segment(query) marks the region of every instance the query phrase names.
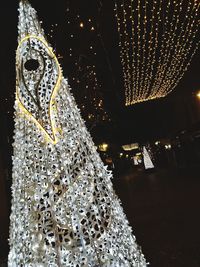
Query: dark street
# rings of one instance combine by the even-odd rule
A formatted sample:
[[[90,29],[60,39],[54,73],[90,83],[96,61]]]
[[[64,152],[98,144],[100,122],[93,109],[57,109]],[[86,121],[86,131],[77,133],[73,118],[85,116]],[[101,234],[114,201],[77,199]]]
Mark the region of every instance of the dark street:
[[[117,192],[122,201],[125,211],[132,226],[138,242],[142,247],[144,253],[151,266],[156,267],[196,267],[200,266],[200,236],[199,193],[200,184],[198,172],[186,170],[176,171],[157,170],[152,173],[146,173],[143,171],[132,172],[119,178],[114,180],[114,184]]]

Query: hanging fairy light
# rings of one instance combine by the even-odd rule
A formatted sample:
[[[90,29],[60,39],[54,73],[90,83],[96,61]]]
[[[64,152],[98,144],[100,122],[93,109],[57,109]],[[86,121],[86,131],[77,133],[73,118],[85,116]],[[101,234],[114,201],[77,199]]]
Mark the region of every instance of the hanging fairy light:
[[[178,1],[170,0],[126,0],[116,0],[115,5],[115,11],[119,36],[120,55],[123,72],[125,92],[125,105],[129,106],[141,102],[158,98],[164,97],[170,93],[177,85],[188,68],[199,46],[200,41],[197,38],[199,32],[200,4],[199,0],[182,0]]]

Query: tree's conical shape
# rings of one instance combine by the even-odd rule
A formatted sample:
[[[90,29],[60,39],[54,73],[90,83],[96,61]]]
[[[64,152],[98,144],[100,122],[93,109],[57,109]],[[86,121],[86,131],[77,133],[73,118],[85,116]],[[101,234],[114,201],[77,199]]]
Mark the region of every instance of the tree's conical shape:
[[[153,169],[154,167],[153,163],[149,154],[145,146],[143,146],[143,157],[144,165],[145,169]]]
[[[114,193],[110,179],[112,175],[103,164],[81,117],[67,82],[63,77],[56,57],[45,40],[42,30],[36,16],[36,12],[26,0],[19,4],[19,44],[16,57],[17,81],[15,109],[15,123],[13,167],[12,204],[10,220],[10,250],[8,260],[8,267],[54,267],[58,266],[75,267],[120,266],[125,267],[132,266],[143,267],[147,265],[143,255],[135,242],[135,238],[120,205],[120,201]]]
[[[32,8],[28,0],[21,0],[19,4],[19,13],[18,32],[18,40],[19,42],[25,37],[29,35],[33,35],[44,38],[44,33],[39,21],[38,22],[37,14],[34,8]]]

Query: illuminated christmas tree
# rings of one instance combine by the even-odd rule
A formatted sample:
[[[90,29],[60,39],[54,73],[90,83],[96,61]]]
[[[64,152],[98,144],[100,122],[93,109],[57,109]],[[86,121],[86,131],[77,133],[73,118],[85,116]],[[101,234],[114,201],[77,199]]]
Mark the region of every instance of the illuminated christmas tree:
[[[111,179],[112,175],[103,164],[97,152],[90,135],[87,130],[78,110],[67,81],[63,78],[61,69],[55,55],[45,39],[44,35],[36,16],[36,12],[27,1],[21,1],[19,9],[19,44],[17,49],[16,62],[17,80],[15,110],[15,125],[13,167],[12,208],[10,219],[10,250],[8,260],[8,267],[48,267],[59,267],[64,266],[68,267],[127,266],[143,267],[147,264],[143,255],[137,245],[134,236],[112,187]]]
[[[148,151],[147,150],[145,146],[143,146],[143,157],[144,165],[145,169],[153,169],[154,167],[154,166]]]

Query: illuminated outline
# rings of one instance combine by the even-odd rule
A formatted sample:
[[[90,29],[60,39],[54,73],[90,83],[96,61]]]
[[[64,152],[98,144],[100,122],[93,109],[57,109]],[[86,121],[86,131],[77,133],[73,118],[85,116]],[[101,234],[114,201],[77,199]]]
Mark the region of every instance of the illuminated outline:
[[[48,43],[44,39],[34,35],[27,35],[20,41],[18,46],[17,49],[17,53],[16,51],[17,56],[16,58],[17,64],[19,61],[19,56],[20,56],[18,52],[20,47],[23,43],[25,41],[31,38],[34,38],[38,40],[43,43],[56,63],[58,68],[58,78],[55,86],[53,90],[50,98],[49,107],[49,112],[50,122],[54,139],[52,139],[48,132],[44,129],[44,128],[24,106],[20,100],[19,95],[18,88],[20,87],[17,87],[16,92],[16,99],[18,102],[19,106],[30,119],[30,116],[33,121],[38,127],[38,128],[44,132],[48,141],[51,141],[51,143],[55,144],[59,141],[58,140],[56,136],[56,127],[55,123],[52,119],[52,108],[53,102],[55,98],[55,94],[57,93],[60,83],[61,79],[61,71],[60,66],[55,54],[53,53],[52,48],[49,47]]]

